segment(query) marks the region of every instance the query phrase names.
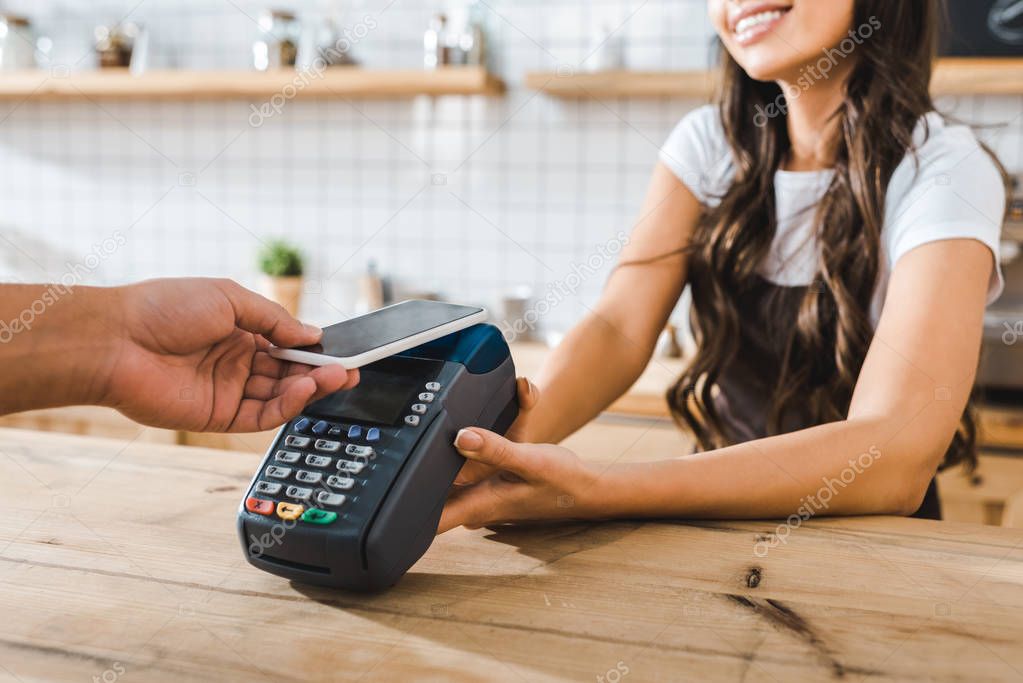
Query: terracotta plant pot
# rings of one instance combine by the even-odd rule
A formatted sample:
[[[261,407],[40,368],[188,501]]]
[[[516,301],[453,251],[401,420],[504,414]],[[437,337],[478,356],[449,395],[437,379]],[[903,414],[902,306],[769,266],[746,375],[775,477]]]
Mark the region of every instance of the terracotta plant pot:
[[[265,283],[265,293],[267,297],[280,304],[293,316],[298,316],[303,288],[303,276],[288,276],[286,277],[267,277]]]

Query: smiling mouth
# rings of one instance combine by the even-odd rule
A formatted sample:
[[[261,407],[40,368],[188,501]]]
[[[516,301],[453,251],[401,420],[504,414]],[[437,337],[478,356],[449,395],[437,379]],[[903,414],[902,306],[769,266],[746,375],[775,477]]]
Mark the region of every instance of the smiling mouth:
[[[735,22],[732,30],[737,42],[742,45],[750,44],[771,31],[784,17],[791,8],[771,7],[746,13]]]

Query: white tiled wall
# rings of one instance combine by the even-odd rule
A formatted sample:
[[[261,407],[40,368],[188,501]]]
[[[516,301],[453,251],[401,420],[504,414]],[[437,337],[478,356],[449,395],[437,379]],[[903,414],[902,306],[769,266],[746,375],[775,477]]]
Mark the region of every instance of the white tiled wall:
[[[602,27],[619,28],[629,65],[638,68],[702,68],[712,56],[703,0],[487,0],[483,5],[492,42],[494,67],[510,86],[506,98],[420,98],[404,101],[293,101],[281,115],[253,128],[249,102],[0,103],[0,274],[26,280],[59,278],[71,264],[84,263],[102,240],[120,230],[126,243],[91,259],[86,281],[106,284],[164,275],[226,275],[258,288],[255,253],[267,238],[285,236],[306,249],[310,282],[304,304],[307,317],[325,323],[351,312],[354,278],[373,259],[384,273],[407,287],[438,292],[449,298],[491,304],[521,285],[541,294],[633,221],[659,144],[675,122],[698,102],[682,100],[575,102],[554,100],[521,88],[524,71],[583,62]],[[89,40],[93,26],[127,18],[151,27],[151,67],[246,68],[261,3],[248,0],[20,0],[6,2],[4,9],[29,14],[39,33],[53,38],[52,62],[87,69],[94,64]],[[355,46],[355,55],[368,66],[419,66],[422,30],[444,0],[363,0],[336,2],[274,2],[312,17],[335,11],[349,27],[371,14],[378,27]],[[1021,98],[975,98],[941,103],[969,121],[994,125],[983,131],[1012,170],[1023,168]],[[555,308],[542,322],[548,329],[564,329],[593,302],[607,269],[585,280],[578,295]]]

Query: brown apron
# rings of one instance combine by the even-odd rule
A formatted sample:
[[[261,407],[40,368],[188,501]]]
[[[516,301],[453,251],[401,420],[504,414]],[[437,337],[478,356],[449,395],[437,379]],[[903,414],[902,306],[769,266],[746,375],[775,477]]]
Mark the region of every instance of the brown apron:
[[[773,389],[776,385],[787,338],[795,322],[799,306],[806,292],[806,287],[779,286],[759,276],[754,286],[737,300],[741,323],[739,348],[734,360],[722,370],[717,383],[720,391],[715,398],[715,404],[730,442],[739,443],[767,436],[767,408]],[[913,516],[931,519],[941,519],[941,510],[935,482],[932,478],[922,505]],[[781,431],[789,432],[815,426],[808,415],[787,415]]]

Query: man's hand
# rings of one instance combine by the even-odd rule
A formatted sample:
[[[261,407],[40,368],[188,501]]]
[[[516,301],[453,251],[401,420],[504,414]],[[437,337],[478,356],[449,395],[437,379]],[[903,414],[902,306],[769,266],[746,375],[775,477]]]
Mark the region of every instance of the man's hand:
[[[341,389],[348,389],[358,384],[359,374],[336,365],[316,367],[276,360],[265,352],[270,343],[287,348],[318,343],[323,331],[295,320],[282,307],[228,280],[194,279],[154,280],[111,290],[114,300],[112,321],[117,321],[108,331],[116,340],[100,374],[106,379],[98,402],[115,408],[136,421],[153,426],[199,431],[248,432],[272,429],[298,414],[307,403]]]

